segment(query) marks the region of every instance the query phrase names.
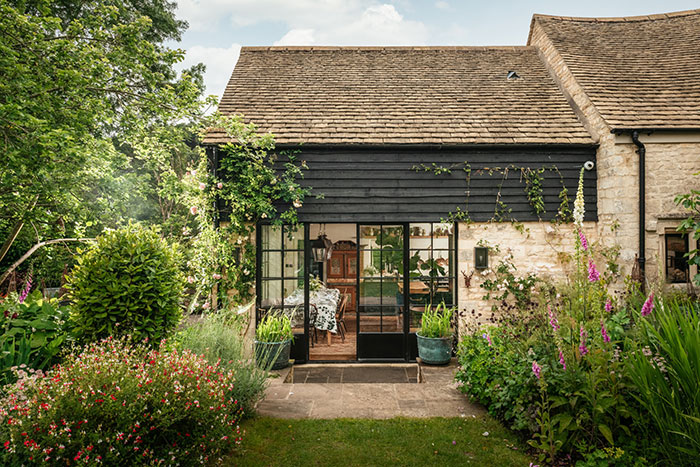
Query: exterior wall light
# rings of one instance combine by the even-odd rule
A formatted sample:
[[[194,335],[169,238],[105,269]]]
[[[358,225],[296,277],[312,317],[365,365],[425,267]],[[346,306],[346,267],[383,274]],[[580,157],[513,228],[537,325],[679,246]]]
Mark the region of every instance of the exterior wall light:
[[[475,269],[479,270],[488,269],[488,251],[489,251],[487,247],[475,247],[474,249],[475,265]]]
[[[595,167],[595,163],[592,161],[586,161],[584,164],[584,166],[585,170],[590,171]]]

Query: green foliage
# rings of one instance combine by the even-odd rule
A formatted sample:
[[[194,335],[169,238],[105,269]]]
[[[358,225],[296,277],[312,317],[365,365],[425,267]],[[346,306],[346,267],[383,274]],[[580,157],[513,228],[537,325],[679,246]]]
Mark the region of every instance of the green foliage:
[[[418,333],[420,336],[430,338],[439,338],[450,337],[452,334],[452,321],[456,307],[448,308],[444,302],[434,307],[426,304],[421,320],[421,327]]]
[[[155,157],[153,152],[135,157],[131,149],[143,142],[147,145],[167,136],[181,140],[181,134],[174,135],[163,128],[174,128],[176,122],[190,122],[201,117],[204,101],[200,100],[202,67],[195,67],[178,75],[173,67],[184,58],[184,51],[167,47],[162,42],[178,39],[187,24],[174,18],[174,4],[166,0],[101,0],[89,2],[36,0],[30,2],[0,1],[0,107],[0,150],[3,155],[3,168],[0,172],[0,243],[11,240],[11,231],[19,227],[19,234],[4,260],[0,259],[0,271],[17,259],[36,242],[52,238],[93,237],[107,227],[117,227],[124,218],[151,217],[156,210],[149,201],[148,192],[156,182],[142,168],[143,157]],[[66,261],[62,254],[46,255],[40,260],[58,264],[36,269],[56,283]],[[147,170],[158,163],[147,162]]]
[[[700,313],[698,303],[657,302],[652,314],[641,320],[640,335],[636,348],[627,361],[629,374],[636,388],[635,396],[643,408],[650,427],[649,436],[658,440],[659,447],[670,464],[685,465],[700,463],[700,393],[698,386],[700,371]]]
[[[523,178],[525,179],[526,185],[525,192],[529,202],[534,211],[538,216],[546,212],[543,196],[542,174],[543,174],[546,168],[542,167],[540,169],[534,170],[530,168],[522,169]]]
[[[678,231],[683,232],[688,232],[696,241],[700,240],[700,190],[692,190],[688,193],[676,196],[674,200],[675,204],[684,208],[689,211],[689,217],[683,220],[678,227]],[[700,266],[700,249],[697,248],[692,250],[688,254],[688,265]],[[698,273],[692,278],[696,285],[700,285],[700,273]]]
[[[513,255],[509,251],[499,262],[495,269],[493,269],[493,277],[487,277],[479,286],[486,290],[486,294],[482,297],[485,300],[493,300],[497,302],[504,303],[511,297],[513,298],[517,307],[523,309],[527,308],[530,304],[535,287],[540,281],[535,274],[528,274],[525,276],[520,276],[516,275],[517,269],[513,263]],[[498,308],[499,303],[495,303],[492,307],[494,311]]]
[[[121,229],[106,232],[98,238],[94,245],[82,253],[68,279],[69,295],[73,303],[71,318],[77,336],[84,340],[91,341],[117,334],[130,334],[134,340],[149,339],[159,341],[173,332],[180,320],[184,278],[179,268],[179,254],[175,248],[162,239],[155,228],[145,228],[135,223]]]
[[[40,370],[45,370],[58,361],[59,353],[68,341],[68,334],[65,323],[68,317],[68,310],[58,304],[57,300],[44,300],[39,290],[28,295],[23,302],[19,303],[16,296],[12,295],[0,301],[0,373],[0,386],[15,381],[14,370],[19,367]]]
[[[256,339],[260,342],[272,343],[283,342],[293,338],[293,334],[290,317],[282,314],[268,313],[258,324],[256,331]]]
[[[245,352],[243,333],[243,322],[240,315],[229,317],[222,314],[208,314],[202,316],[200,320],[188,326],[176,335],[176,344],[179,349],[187,349],[198,355],[202,355],[212,364],[217,363],[222,369],[233,372],[236,376],[236,383],[233,389],[233,393],[242,410],[242,416],[249,417],[254,414],[255,405],[262,399],[267,383],[267,376],[266,372],[258,368]]]
[[[255,277],[255,246],[250,243],[257,221],[267,220],[277,225],[285,224],[293,226],[297,224],[296,210],[300,207],[310,190],[299,183],[307,166],[305,161],[298,161],[295,151],[275,152],[272,134],[259,134],[256,125],[245,123],[241,116],[223,117],[217,115],[212,118],[212,126],[221,127],[233,141],[220,147],[220,166],[216,176],[209,170],[207,158],[203,154],[195,170],[190,170],[185,177],[186,188],[181,198],[183,204],[188,207],[196,225],[196,230],[190,239],[192,255],[188,262],[191,280],[196,289],[189,309],[194,309],[201,305],[200,296],[208,304],[216,289],[218,304],[224,308],[250,301]],[[220,222],[217,206],[225,206],[230,212],[225,222]],[[282,173],[278,174],[273,165],[278,161],[284,160]],[[229,296],[228,290],[236,290],[235,296]]]
[[[107,339],[68,356],[65,361],[45,374],[20,372],[20,379],[8,391],[8,396],[0,402],[0,443],[4,444],[0,457],[1,465],[30,465],[40,461],[54,465],[93,464],[118,465],[187,465],[206,464],[217,455],[230,451],[242,438],[238,424],[240,411],[235,392],[237,375],[188,351],[179,352],[168,350],[164,346],[150,350],[130,345],[126,341]]]

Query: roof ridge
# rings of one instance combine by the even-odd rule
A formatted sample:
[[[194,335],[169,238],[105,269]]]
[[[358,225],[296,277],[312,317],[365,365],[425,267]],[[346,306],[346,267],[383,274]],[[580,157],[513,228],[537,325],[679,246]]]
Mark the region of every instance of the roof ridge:
[[[565,21],[588,22],[637,22],[663,20],[687,16],[700,15],[700,9],[693,9],[657,14],[620,17],[575,17],[540,14],[533,14],[532,20],[533,22],[538,19],[551,19]]]
[[[502,50],[523,50],[534,49],[534,46],[524,45],[515,45],[511,46],[243,46],[241,50],[252,51],[300,51],[335,50],[407,50]]]

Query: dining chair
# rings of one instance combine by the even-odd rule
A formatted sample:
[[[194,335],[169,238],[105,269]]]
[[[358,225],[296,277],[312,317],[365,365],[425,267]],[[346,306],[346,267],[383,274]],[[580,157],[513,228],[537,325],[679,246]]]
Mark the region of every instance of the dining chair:
[[[341,336],[342,342],[344,342],[347,329],[344,318],[344,315],[347,303],[348,297],[346,294],[343,294],[341,299],[339,303],[338,310],[336,314],[336,324]]]
[[[309,315],[310,337],[312,349],[314,347],[314,343],[318,341],[317,329],[315,325],[317,316],[318,315],[318,311],[317,307],[313,304],[309,304]]]

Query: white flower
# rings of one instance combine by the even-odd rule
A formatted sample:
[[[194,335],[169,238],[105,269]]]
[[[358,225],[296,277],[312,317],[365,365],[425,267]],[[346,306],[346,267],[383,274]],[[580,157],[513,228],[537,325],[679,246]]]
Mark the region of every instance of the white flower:
[[[267,213],[262,213],[261,218],[265,219],[266,217],[267,219]]]
[[[220,189],[224,188],[223,187],[223,183],[222,182],[218,182],[217,184],[217,188]]]
[[[216,280],[218,280],[222,278],[222,276],[220,274],[216,273],[211,276]]]
[[[194,284],[194,280],[195,280],[193,276],[188,276],[187,279],[188,283],[192,284],[193,282]]]
[[[302,202],[297,199],[298,200],[294,200],[293,205],[296,208],[301,208],[302,206]]]
[[[192,206],[190,209],[190,213],[193,215],[196,215],[198,211],[198,208],[196,206]]]
[[[583,182],[584,169],[582,167],[580,174],[577,192],[576,197],[574,204],[573,217],[575,225],[576,225],[581,229],[585,211],[583,189],[584,189]]]

